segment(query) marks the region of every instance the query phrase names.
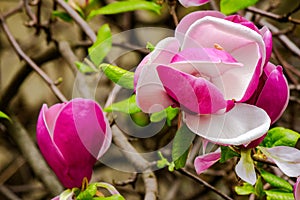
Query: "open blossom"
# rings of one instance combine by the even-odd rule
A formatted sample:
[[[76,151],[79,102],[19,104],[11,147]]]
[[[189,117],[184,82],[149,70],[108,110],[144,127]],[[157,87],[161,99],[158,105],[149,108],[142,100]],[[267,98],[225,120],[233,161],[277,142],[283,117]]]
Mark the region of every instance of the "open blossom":
[[[77,98],[66,103],[56,104],[48,108],[45,104],[43,105],[38,118],[37,127],[37,142],[42,154],[49,165],[53,170],[63,185],[68,188],[80,187],[84,178],[90,179],[91,177],[93,166],[97,160],[99,158],[106,152],[110,145],[112,136],[109,124],[102,111],[101,107],[94,101],[86,99]]]
[[[155,50],[145,57],[136,70],[135,77],[136,100],[139,107],[145,112],[150,113],[157,112],[169,106],[181,106],[185,122],[191,131],[212,142],[227,145],[237,145],[246,144],[263,136],[267,131],[271,122],[276,120],[282,113],[286,106],[288,97],[288,90],[287,83],[279,67],[275,68],[269,63],[272,47],[272,37],[270,31],[265,27],[259,29],[251,22],[237,15],[225,17],[222,13],[214,11],[200,11],[185,16],[176,28],[175,37],[166,38],[157,44]],[[270,98],[274,98],[274,93],[276,98],[283,94],[282,100],[276,106],[272,106],[274,99],[270,102]],[[270,108],[275,109],[277,112],[270,112]]]

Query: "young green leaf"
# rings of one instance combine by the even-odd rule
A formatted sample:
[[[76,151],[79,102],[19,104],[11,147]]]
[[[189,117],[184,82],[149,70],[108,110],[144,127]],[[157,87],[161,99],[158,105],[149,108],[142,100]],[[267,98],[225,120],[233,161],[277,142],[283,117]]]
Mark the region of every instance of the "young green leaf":
[[[264,192],[262,180],[261,176],[258,176],[255,186],[255,191],[256,197],[257,195],[259,199],[263,199],[262,198],[265,194]]]
[[[89,56],[94,65],[98,66],[103,60],[110,50],[112,46],[112,36],[111,31],[108,24],[105,24],[99,28],[97,35],[97,39],[93,45],[88,49]]]
[[[226,162],[229,159],[235,157],[240,157],[240,154],[239,154],[231,149],[230,147],[225,146],[221,146],[221,157],[219,162],[222,163]]]
[[[169,126],[171,126],[171,123],[174,118],[178,115],[179,111],[179,109],[178,108],[174,108],[170,106],[169,107],[159,112],[158,112],[151,114],[150,121],[153,122],[157,122],[161,121],[166,118],[167,120],[168,127]]]
[[[72,190],[68,189],[64,191],[60,194],[59,199],[60,200],[66,200],[70,199],[73,195],[74,194]]]
[[[261,144],[261,146],[268,147],[280,146],[284,146],[295,147],[296,144],[300,137],[300,134],[292,130],[281,127],[275,127],[268,131],[268,133]]]
[[[52,11],[52,16],[57,17],[63,20],[63,21],[70,22],[73,20],[71,16],[67,13],[62,11],[58,11],[54,10],[56,11]]]
[[[103,63],[98,67],[101,68],[106,76],[115,83],[125,88],[129,89],[133,89],[134,87],[134,73],[121,68],[113,65]]]
[[[97,191],[97,187],[96,183],[92,184],[89,184],[87,188],[83,191],[82,190],[76,198],[78,200],[88,200],[92,199],[94,195],[95,195]]]
[[[247,7],[253,5],[259,1],[257,0],[221,0],[220,5],[221,12],[227,15],[230,14],[234,13]]]
[[[148,42],[147,43],[146,47],[149,51],[153,51],[155,48],[155,47],[152,43]]]
[[[164,168],[165,166],[169,166],[170,164],[168,160],[164,157],[160,151],[158,151],[158,155],[160,158],[161,159],[157,161],[157,167],[160,168]]]
[[[264,170],[260,170],[260,173],[264,180],[272,186],[277,188],[288,192],[292,192],[293,191],[293,187],[285,180],[275,175]]]
[[[136,101],[136,95],[132,95],[132,96],[126,99],[116,103],[114,103],[109,106],[105,108],[104,109],[105,112],[111,112],[116,111],[131,114],[137,113],[141,111],[141,109],[137,106]]]
[[[250,184],[246,182],[241,186],[236,186],[235,188],[235,192],[239,195],[248,195],[254,193],[255,193],[255,188]]]
[[[294,200],[294,196],[293,193],[288,193],[283,191],[277,190],[266,190],[265,192],[267,196],[267,200]]]
[[[184,123],[177,131],[173,141],[172,152],[172,159],[174,162],[176,170],[177,169],[184,167],[186,162],[188,151],[195,137],[195,134],[189,130],[187,126]]]
[[[3,118],[9,120],[11,123],[11,121],[10,117],[1,111],[0,112],[0,118]]]
[[[76,60],[75,64],[77,68],[80,72],[86,74],[84,73],[89,73],[96,72],[94,68],[84,63],[77,61]]]
[[[136,1],[131,0],[127,1],[119,1],[112,3],[111,3],[106,6],[102,7],[99,9],[91,11],[88,17],[88,19],[90,19],[97,15],[106,15],[115,14],[133,11],[138,10],[147,10],[152,11],[158,14],[160,14],[160,12],[161,6],[153,2],[149,1],[145,1],[141,0],[142,1]]]

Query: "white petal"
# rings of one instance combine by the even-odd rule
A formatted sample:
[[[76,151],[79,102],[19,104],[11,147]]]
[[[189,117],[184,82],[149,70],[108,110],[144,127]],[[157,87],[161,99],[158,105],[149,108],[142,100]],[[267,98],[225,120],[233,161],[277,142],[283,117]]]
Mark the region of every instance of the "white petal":
[[[259,148],[269,159],[273,160],[283,173],[285,173],[287,176],[294,177],[300,176],[300,150],[291,147],[285,146],[278,146],[270,148],[259,147]]]
[[[220,90],[224,91],[223,93],[226,99],[235,99],[238,101],[242,99],[257,67],[261,70],[259,72],[261,74],[266,55],[265,45],[262,36],[255,31],[245,26],[222,19],[208,16],[194,22],[185,34],[185,38],[181,49],[190,48],[213,48],[215,43],[216,44],[220,45],[225,51],[229,53],[240,63],[244,64],[244,67],[227,71],[225,74],[211,81],[218,86]],[[259,62],[260,58],[263,62]],[[237,87],[231,87],[233,86],[239,86]]]
[[[270,119],[266,112],[262,109],[252,105],[240,103],[238,103],[228,112],[223,114],[203,115],[196,115],[185,113],[185,121],[189,129],[200,136],[215,143],[229,145],[241,145],[247,143],[256,139],[260,137],[265,134],[268,130],[270,126]]]
[[[238,163],[235,168],[236,174],[243,180],[253,185],[255,184],[256,180],[256,175],[253,161],[251,157],[251,149],[245,149],[241,151],[241,157]]]

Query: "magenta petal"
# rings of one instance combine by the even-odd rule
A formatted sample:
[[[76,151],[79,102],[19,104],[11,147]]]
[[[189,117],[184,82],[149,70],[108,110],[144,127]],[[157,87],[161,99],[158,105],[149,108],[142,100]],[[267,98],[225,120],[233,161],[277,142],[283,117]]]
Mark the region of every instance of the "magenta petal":
[[[271,119],[272,123],[274,123],[282,114],[287,106],[289,98],[289,90],[287,81],[284,76],[282,70],[281,66],[275,67],[272,63],[268,63],[264,70],[267,77],[267,79],[264,84],[264,86],[261,91],[256,103],[256,107],[257,106],[263,109],[267,112]]]
[[[184,7],[199,6],[205,4],[209,2],[209,0],[179,0],[179,1]]]
[[[172,68],[165,66],[158,66],[157,69],[159,77],[162,82],[165,89],[170,96],[186,108],[193,112],[197,113],[206,114],[214,113],[226,107],[227,104],[221,92],[211,83],[205,79],[200,77],[195,77]]]
[[[187,31],[194,22],[206,16],[211,16],[219,18],[223,18],[226,16],[220,12],[216,11],[198,11],[196,12],[192,12],[191,14],[187,15],[183,18],[182,18],[180,22],[176,28],[175,33],[175,37],[179,40],[182,45],[185,35]]]
[[[293,189],[293,193],[294,193],[295,200],[300,200],[300,177],[298,177]]]
[[[37,142],[39,146],[41,152],[43,156],[49,165],[53,170],[61,182],[66,186],[64,183],[64,179],[67,173],[67,164],[63,157],[63,156],[60,151],[54,143],[48,131],[48,129],[46,125],[45,117],[45,113],[48,109],[46,105],[44,104],[39,115],[37,123],[36,134]]]
[[[266,57],[265,62],[266,64],[269,60],[271,56],[272,52],[272,43],[273,45],[272,38],[272,34],[270,30],[266,27],[262,27],[264,28],[260,29],[260,33],[262,36],[265,44],[266,50]]]
[[[233,21],[232,22],[240,24],[249,28],[259,33],[259,30],[258,29],[253,22],[250,21],[239,15],[231,15],[225,18],[225,19],[229,21]]]
[[[205,154],[201,156],[196,157],[194,164],[197,174],[200,174],[206,170],[214,164],[219,161],[221,156],[221,152],[219,148],[217,151],[211,153]]]

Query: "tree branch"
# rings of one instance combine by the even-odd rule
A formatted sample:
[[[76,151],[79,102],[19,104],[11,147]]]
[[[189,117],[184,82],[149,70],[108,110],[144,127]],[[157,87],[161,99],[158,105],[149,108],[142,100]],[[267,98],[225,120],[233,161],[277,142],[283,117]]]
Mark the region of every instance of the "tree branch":
[[[96,35],[92,29],[90,27],[82,18],[77,12],[73,9],[63,0],[54,0],[74,19],[74,20],[82,29],[90,39],[93,42],[97,41],[96,40]]]
[[[1,16],[0,15],[0,20],[2,28],[12,46],[18,55],[28,63],[30,67],[32,67],[38,74],[49,86],[58,99],[63,102],[66,102],[67,100],[63,94],[61,92],[56,86],[55,84],[45,72],[39,68],[39,66],[28,56],[27,56],[11,33],[6,23],[5,24],[5,19]]]

